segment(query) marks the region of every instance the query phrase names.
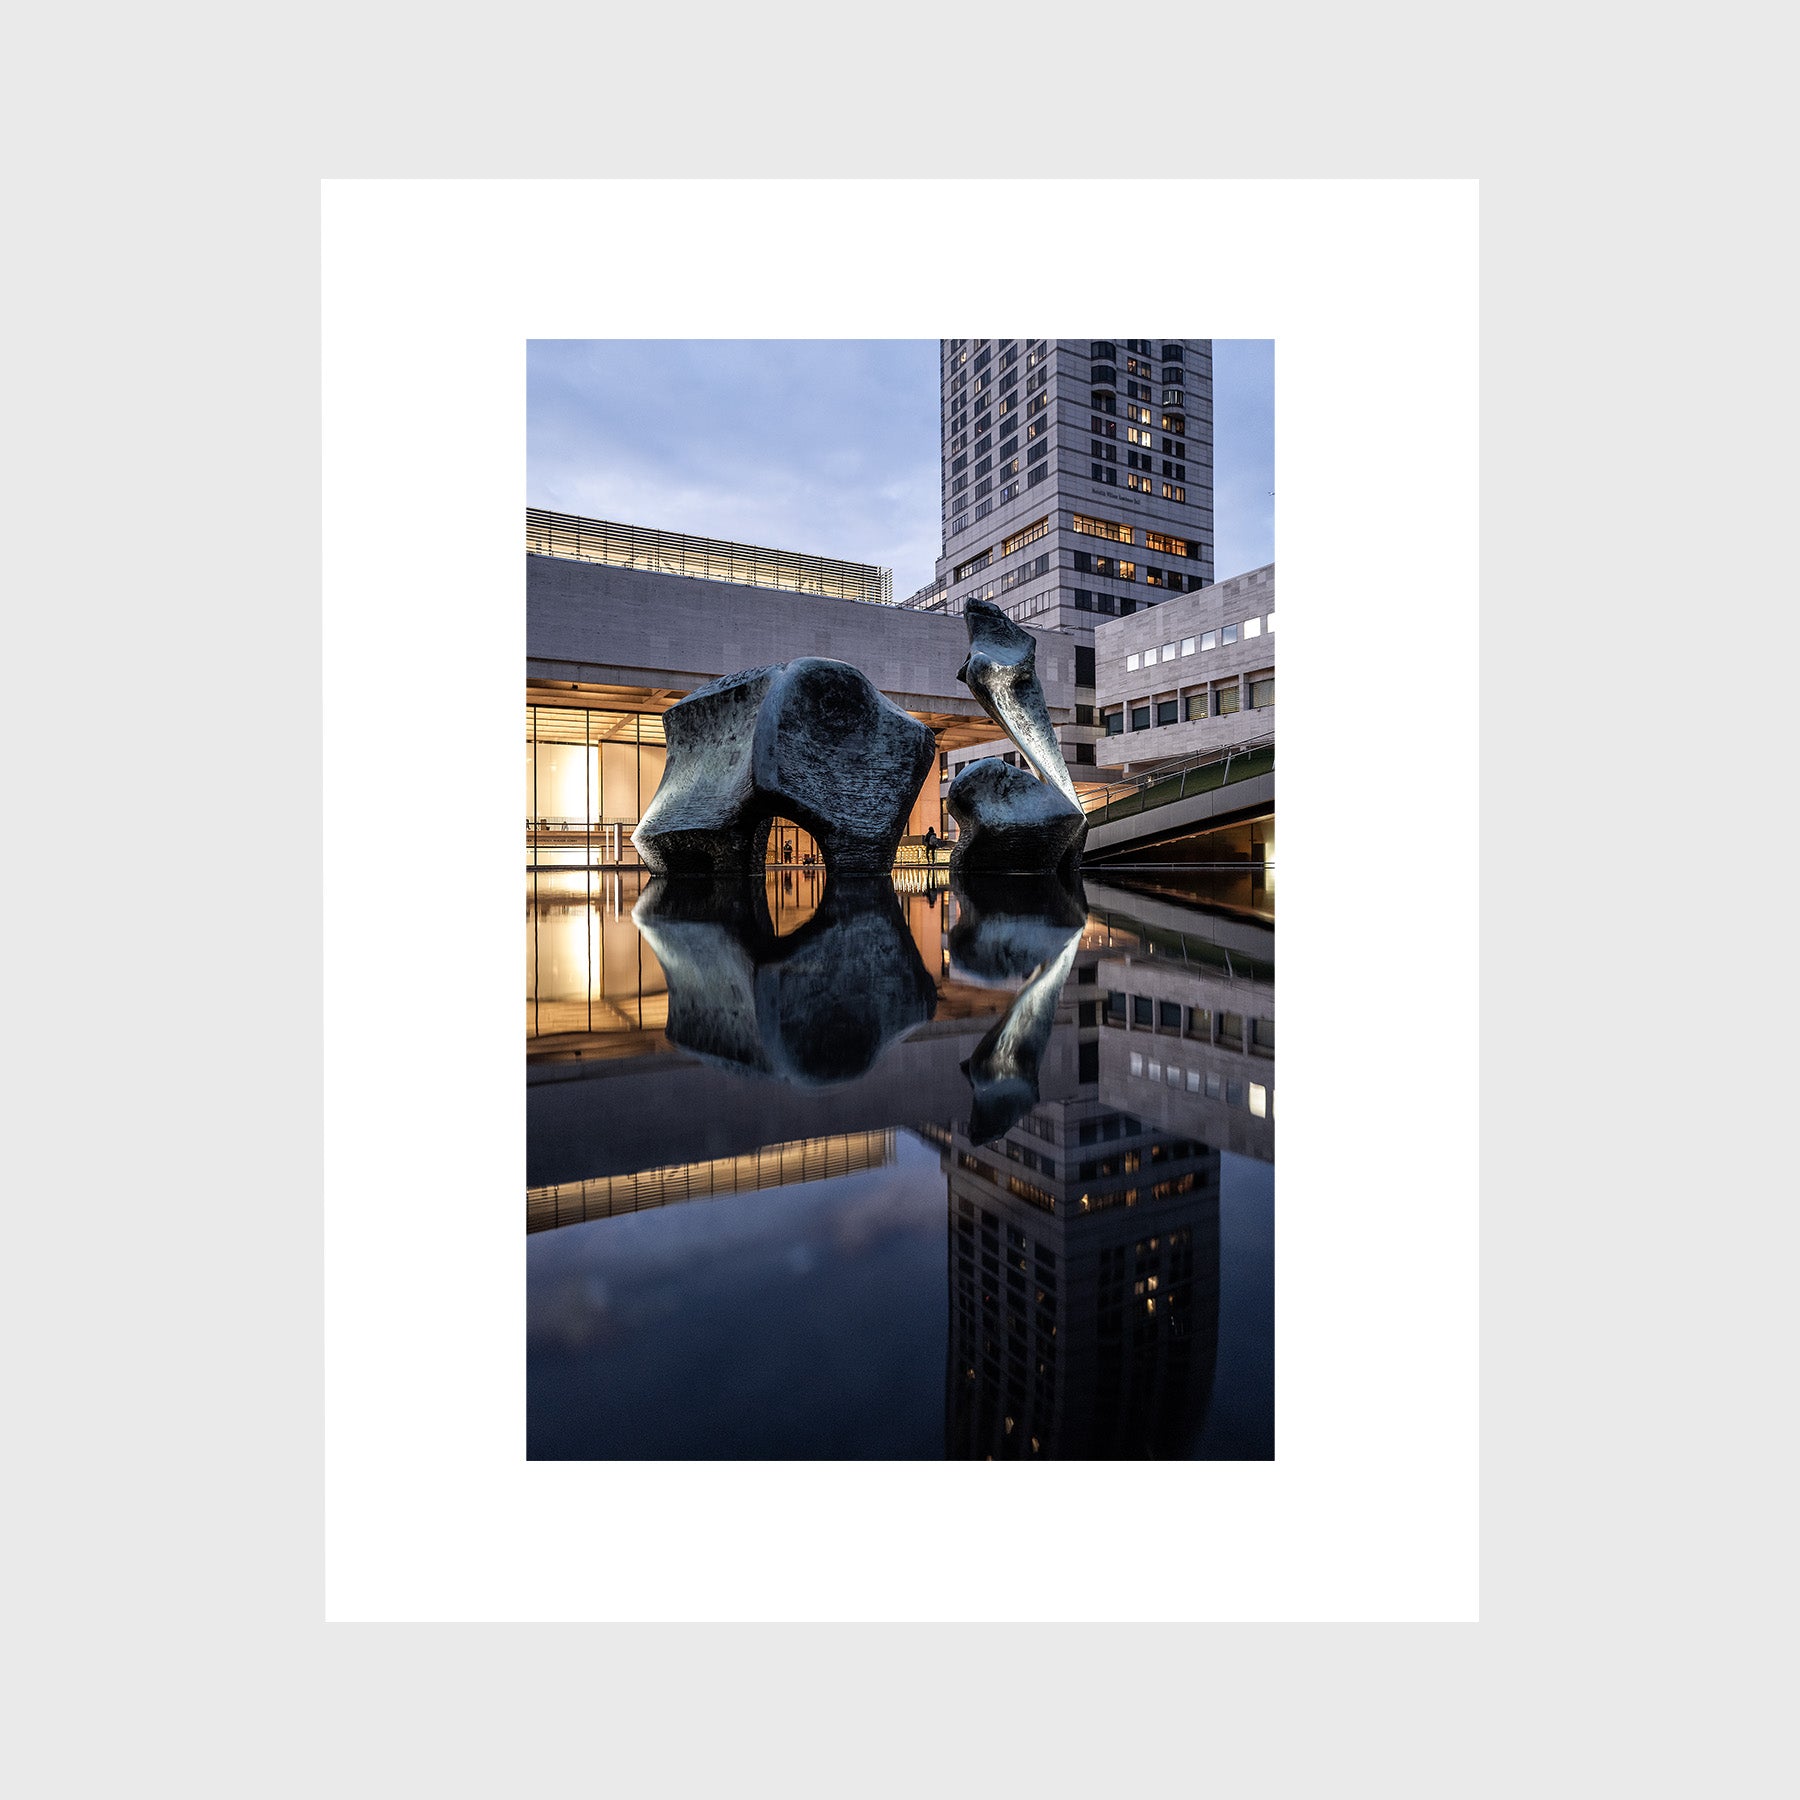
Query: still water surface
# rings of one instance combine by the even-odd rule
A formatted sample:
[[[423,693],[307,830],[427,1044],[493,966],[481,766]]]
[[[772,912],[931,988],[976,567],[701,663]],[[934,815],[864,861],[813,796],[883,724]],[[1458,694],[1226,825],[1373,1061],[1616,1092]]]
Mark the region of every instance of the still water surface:
[[[632,872],[542,871],[530,878],[527,911],[528,1194],[528,1453],[534,1458],[1272,1457],[1273,1453],[1274,900],[1258,874],[1190,869],[1091,875],[1074,895],[1047,883],[1004,881],[947,889],[825,878],[799,869],[751,885],[657,880]]]

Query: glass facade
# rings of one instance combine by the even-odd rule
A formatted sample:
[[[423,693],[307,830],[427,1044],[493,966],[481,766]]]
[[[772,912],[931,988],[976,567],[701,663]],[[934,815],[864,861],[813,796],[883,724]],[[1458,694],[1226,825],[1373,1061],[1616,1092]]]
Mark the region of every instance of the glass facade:
[[[661,714],[569,707],[527,706],[526,798],[528,866],[535,867],[581,866],[594,861],[634,864],[640,860],[629,836],[661,781],[666,754]]]
[[[870,565],[528,508],[527,513],[527,553],[703,579],[886,605],[892,603],[892,571]]]

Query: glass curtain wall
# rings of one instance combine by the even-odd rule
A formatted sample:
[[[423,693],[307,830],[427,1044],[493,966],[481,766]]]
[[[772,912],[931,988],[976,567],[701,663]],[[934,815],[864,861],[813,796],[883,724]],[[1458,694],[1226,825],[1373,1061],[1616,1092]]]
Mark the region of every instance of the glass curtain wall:
[[[661,780],[666,754],[661,715],[571,707],[527,706],[526,793],[528,867],[585,866],[592,863],[636,865],[641,861],[629,837]]]

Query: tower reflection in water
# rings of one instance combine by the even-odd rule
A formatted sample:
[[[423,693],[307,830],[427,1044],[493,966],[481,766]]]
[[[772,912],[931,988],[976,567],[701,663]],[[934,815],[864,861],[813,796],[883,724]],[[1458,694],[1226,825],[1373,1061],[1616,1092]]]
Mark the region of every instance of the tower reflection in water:
[[[1272,1454],[1273,928],[1264,910],[1219,904],[1183,874],[1152,895],[1094,883],[1058,900],[989,891],[883,895],[878,904],[770,890],[766,907],[597,886],[587,907],[572,893],[540,893],[531,913],[529,1385],[532,1456],[884,1455],[983,1458],[1265,1457]],[[885,1230],[927,1231],[934,1206],[945,1254],[846,1261],[878,1181]],[[833,1061],[848,994],[893,992]],[[804,1245],[771,1190],[818,1193]],[[727,1319],[731,1361],[709,1379],[707,1358]],[[935,1201],[927,1160],[903,1147],[909,1133],[936,1149]],[[920,1439],[929,1408],[942,1419],[939,1451]],[[763,1396],[782,1422],[757,1428]],[[882,1362],[879,1380],[844,1373]]]
[[[1181,1458],[1197,1436],[1211,1391],[1217,1343],[1220,1284],[1220,1153],[1198,1142],[1148,1131],[1142,1121],[1090,1099],[1035,1108],[1003,1140],[979,1149],[960,1131],[939,1132],[949,1195],[948,1262],[950,1328],[945,1401],[945,1454],[950,1457]]]

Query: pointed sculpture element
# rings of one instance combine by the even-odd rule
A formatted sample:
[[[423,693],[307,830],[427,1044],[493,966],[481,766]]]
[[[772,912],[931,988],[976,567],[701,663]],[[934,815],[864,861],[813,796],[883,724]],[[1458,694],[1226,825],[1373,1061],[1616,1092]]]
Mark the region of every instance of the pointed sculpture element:
[[[664,713],[667,759],[662,781],[631,838],[646,864],[655,874],[721,874],[760,871],[772,819],[783,816],[810,832],[819,843],[828,873],[888,873],[915,797],[936,754],[931,730],[888,701],[860,671],[842,661],[801,657],[783,665],[742,671],[697,689]]]
[[[991,602],[974,600],[964,610],[971,649],[958,675],[1026,757],[1038,779],[994,757],[967,764],[951,787],[946,801],[960,828],[952,855],[952,871],[1075,871],[1088,826],[1052,726],[1035,665],[1036,639]]]
[[[952,964],[964,969],[1028,976],[1003,1018],[988,1031],[963,1067],[972,1089],[969,1137],[978,1147],[1002,1135],[1038,1102],[1040,1066],[1055,1023],[1056,1010],[1080,943],[1086,913],[1078,894],[1045,877],[1033,882],[981,876],[964,883],[953,878],[959,921],[951,936]]]
[[[1078,797],[1050,721],[1048,707],[1035,670],[1036,639],[992,602],[972,599],[964,609],[970,650],[958,674],[988,713],[1020,749],[1040,779],[1059,790],[1079,810]]]

